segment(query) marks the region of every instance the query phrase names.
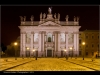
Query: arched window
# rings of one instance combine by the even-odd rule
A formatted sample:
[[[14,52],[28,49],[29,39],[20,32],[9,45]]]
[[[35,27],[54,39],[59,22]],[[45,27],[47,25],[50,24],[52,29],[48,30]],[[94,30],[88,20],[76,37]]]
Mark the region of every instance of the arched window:
[[[48,37],[48,42],[51,42],[51,37]]]

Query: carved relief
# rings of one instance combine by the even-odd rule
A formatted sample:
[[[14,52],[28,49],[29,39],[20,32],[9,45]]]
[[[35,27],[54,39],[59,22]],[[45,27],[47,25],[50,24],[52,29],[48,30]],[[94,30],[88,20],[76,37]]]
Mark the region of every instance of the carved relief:
[[[30,43],[31,41],[31,34],[29,33],[27,33],[26,38],[27,43]]]
[[[70,33],[68,35],[68,42],[69,44],[73,44],[73,35],[74,34]]]

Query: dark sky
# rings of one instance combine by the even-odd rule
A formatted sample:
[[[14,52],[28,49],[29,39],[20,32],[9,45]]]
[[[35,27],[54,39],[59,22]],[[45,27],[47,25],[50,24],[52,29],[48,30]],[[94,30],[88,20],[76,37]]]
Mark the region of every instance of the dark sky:
[[[31,15],[34,15],[34,19],[35,21],[39,21],[40,19],[39,17],[41,12],[44,13],[48,13],[48,7],[50,6],[2,6],[1,9],[1,42],[5,44],[3,45],[8,45],[12,42],[13,42],[18,38],[16,37],[20,36],[20,29],[18,27],[20,24],[20,20],[19,16],[26,16],[26,20],[30,20]],[[60,13],[61,18],[60,19],[61,21],[65,21],[65,20],[66,15],[69,15],[69,20],[72,21],[73,21],[73,17],[75,16],[79,16],[80,18],[79,23],[80,21],[80,26],[83,26],[80,29],[80,31],[82,31],[86,29],[91,30],[99,30],[99,6],[52,6],[52,11],[53,15],[55,13]]]

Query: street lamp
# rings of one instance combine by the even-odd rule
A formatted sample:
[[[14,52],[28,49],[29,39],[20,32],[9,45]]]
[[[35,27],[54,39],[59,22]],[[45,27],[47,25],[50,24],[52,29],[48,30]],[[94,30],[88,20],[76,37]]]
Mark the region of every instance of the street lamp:
[[[68,48],[71,50],[72,53],[72,47]],[[72,56],[73,52],[71,55],[71,60],[72,58]]]
[[[64,49],[65,53],[65,57],[67,61],[68,59],[68,57],[66,53],[66,51],[68,50]]]
[[[27,58],[28,56],[28,52],[30,48],[28,46],[27,48]]]
[[[16,46],[19,44],[16,42],[14,43],[15,47],[15,60],[17,60],[16,51]]]
[[[83,50],[83,61],[84,59],[84,48]],[[82,45],[85,46],[85,42],[82,42]]]
[[[33,49],[33,56],[34,58],[34,53],[35,49]]]

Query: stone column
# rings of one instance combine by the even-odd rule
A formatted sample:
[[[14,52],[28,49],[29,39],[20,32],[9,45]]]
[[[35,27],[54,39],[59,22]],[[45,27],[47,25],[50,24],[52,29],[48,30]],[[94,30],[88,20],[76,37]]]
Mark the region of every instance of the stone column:
[[[66,35],[65,39],[66,37],[66,46],[67,54],[69,50],[68,47],[68,32],[65,32],[65,37]]]
[[[54,51],[55,49],[54,53],[54,57],[56,54],[56,49],[57,51],[56,46],[56,41],[57,37],[56,39],[56,33],[54,31],[54,43],[55,41],[54,45],[55,43],[54,47],[55,48]]]
[[[26,36],[25,38],[26,34],[27,33],[23,32],[23,56],[26,57],[26,44],[25,46],[26,40]]]
[[[23,33],[21,31],[20,36],[20,57],[22,57],[23,53]]]
[[[42,44],[43,44],[42,49],[42,53],[44,57],[45,45],[45,32],[43,32],[42,37],[43,37],[42,41],[43,39]]]
[[[38,57],[41,51],[41,32],[39,32],[39,46],[38,55]]]
[[[46,49],[46,58],[47,56],[47,47]]]
[[[77,36],[75,31],[74,33],[74,51],[75,49],[74,55],[76,55],[77,47]]]
[[[30,56],[34,55],[33,54],[33,50],[32,52],[33,49],[34,41],[34,32],[31,32],[31,45]]]
[[[79,35],[78,31],[76,35],[77,43],[77,47],[76,52],[78,53],[76,53],[78,57],[79,55]]]
[[[58,32],[58,51],[60,51],[60,32]]]

